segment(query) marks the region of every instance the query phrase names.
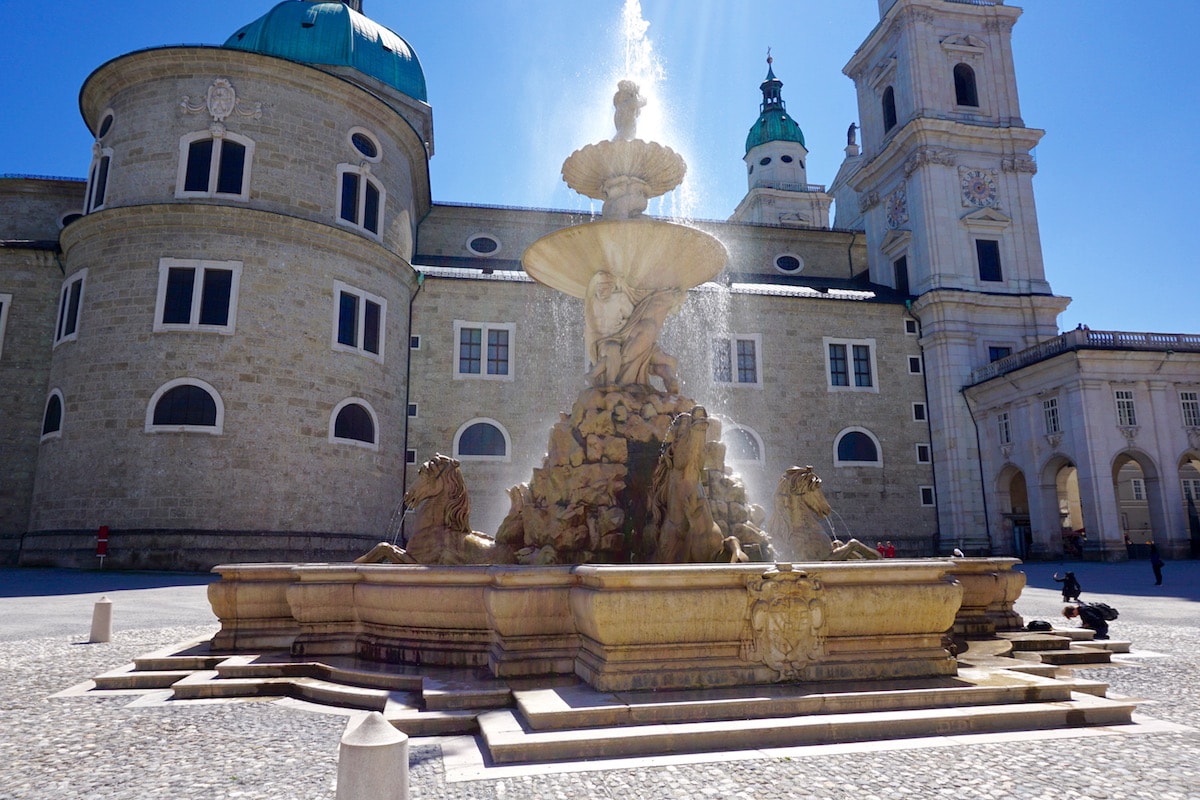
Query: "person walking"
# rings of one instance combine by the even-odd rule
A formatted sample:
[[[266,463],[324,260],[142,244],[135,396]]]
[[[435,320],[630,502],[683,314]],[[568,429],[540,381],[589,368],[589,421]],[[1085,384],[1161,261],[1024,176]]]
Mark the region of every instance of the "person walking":
[[[1159,552],[1156,543],[1150,542],[1150,561],[1155,577],[1155,585],[1158,586],[1162,585],[1162,569],[1164,563]]]

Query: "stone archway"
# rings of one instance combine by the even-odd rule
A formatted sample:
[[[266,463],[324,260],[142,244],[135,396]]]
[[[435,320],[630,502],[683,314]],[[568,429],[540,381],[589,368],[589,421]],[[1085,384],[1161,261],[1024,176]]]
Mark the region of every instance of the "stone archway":
[[[1119,526],[1125,538],[1125,544],[1131,556],[1136,556],[1149,551],[1149,543],[1157,537],[1161,540],[1169,537],[1169,526],[1166,518],[1160,472],[1150,457],[1137,451],[1124,450],[1115,457],[1112,464],[1113,493],[1116,500]]]
[[[1008,465],[999,473],[996,486],[996,494],[998,502],[998,512],[1001,516],[1005,539],[999,546],[1006,552],[1010,547],[1012,553],[1021,559],[1028,559],[1033,549],[1033,528],[1031,524],[1029,492],[1024,472],[1016,466]]]
[[[1183,500],[1183,517],[1189,545],[1189,553],[1192,558],[1200,558],[1200,453],[1191,450],[1180,459],[1179,470]]]
[[[1085,534],[1079,486],[1078,470],[1074,461],[1064,455],[1056,455],[1047,462],[1041,472],[1038,489],[1042,511],[1034,521],[1033,548],[1035,553],[1044,557],[1081,557],[1083,540]]]

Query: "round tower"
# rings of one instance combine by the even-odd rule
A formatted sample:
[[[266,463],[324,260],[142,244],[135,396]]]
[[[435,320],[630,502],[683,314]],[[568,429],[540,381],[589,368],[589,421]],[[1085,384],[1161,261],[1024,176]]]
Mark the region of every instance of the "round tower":
[[[110,527],[108,562],[123,567],[206,568],[224,560],[325,560],[357,555],[383,534],[401,498],[408,314],[417,276],[410,264],[416,223],[430,208],[428,157],[432,150],[431,115],[419,60],[403,39],[360,14],[358,3],[286,0],[240,30],[222,47],[172,47],[139,51],[110,61],[90,75],[79,94],[83,118],[96,137],[84,212],[62,235],[65,271],[49,383],[63,407],[58,435],[43,440],[23,563],[90,563],[92,538],[100,526]]]

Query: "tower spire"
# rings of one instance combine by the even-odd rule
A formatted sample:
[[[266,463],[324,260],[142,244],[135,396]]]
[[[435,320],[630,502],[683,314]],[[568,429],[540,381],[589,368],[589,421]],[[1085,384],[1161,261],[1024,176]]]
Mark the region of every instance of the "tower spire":
[[[786,109],[781,94],[782,82],[773,74],[773,58],[770,47],[767,48],[767,55],[768,73],[760,88],[763,94],[763,101],[760,107],[760,112],[764,112],[770,109]]]

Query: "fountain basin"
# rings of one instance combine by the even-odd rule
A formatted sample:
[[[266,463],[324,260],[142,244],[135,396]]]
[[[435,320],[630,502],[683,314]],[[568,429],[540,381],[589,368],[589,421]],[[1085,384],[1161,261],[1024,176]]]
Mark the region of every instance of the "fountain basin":
[[[685,160],[670,148],[657,143],[635,139],[603,141],[587,145],[572,153],[563,164],[562,177],[571,189],[590,198],[605,200],[610,196],[609,188],[614,178],[635,177],[645,184],[645,198],[656,197],[673,190],[682,182],[686,172]]]
[[[289,647],[293,656],[354,655],[377,662],[487,667],[497,677],[576,674],[599,690],[694,688],[796,681],[880,680],[955,674],[955,662],[942,645],[942,635],[953,627],[964,594],[952,561],[893,561],[883,562],[826,562],[790,565],[631,565],[444,567],[397,565],[223,565],[214,569],[223,577],[208,590],[222,627],[213,640],[214,650],[251,652]]]
[[[607,271],[627,286],[643,290],[688,289],[713,279],[724,267],[728,259],[726,248],[713,236],[696,228],[649,218],[624,220],[603,220],[561,229],[534,242],[524,253],[521,263],[526,272],[538,282],[577,298],[585,297],[589,283],[596,272]]]

